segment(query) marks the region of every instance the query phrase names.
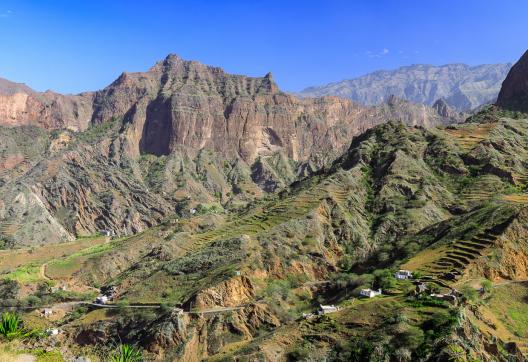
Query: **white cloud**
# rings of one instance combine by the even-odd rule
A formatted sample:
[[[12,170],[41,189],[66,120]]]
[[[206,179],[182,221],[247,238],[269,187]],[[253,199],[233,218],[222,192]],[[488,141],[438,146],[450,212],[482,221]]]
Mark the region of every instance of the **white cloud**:
[[[5,18],[10,17],[13,13],[13,11],[9,10],[1,12],[0,13],[0,18]]]
[[[385,48],[384,48],[380,51],[378,51],[374,52],[369,50],[365,52],[365,55],[369,57],[370,58],[380,58],[389,54],[390,53],[389,49]]]

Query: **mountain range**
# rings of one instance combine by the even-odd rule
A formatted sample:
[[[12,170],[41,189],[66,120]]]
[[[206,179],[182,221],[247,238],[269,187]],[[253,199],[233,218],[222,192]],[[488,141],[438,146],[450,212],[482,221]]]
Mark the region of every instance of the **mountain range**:
[[[438,66],[420,64],[401,67],[391,71],[385,70],[378,71],[353,79],[332,83],[326,85],[309,87],[298,94],[304,97],[317,97],[331,95],[349,99],[367,105],[374,105],[384,102],[389,96],[393,95],[411,102],[432,105],[439,99],[443,99],[450,106],[459,111],[467,112],[488,103],[495,102],[503,81],[512,65],[508,63],[471,66],[460,64],[450,64]]]
[[[528,52],[509,70],[496,102],[470,115],[456,110],[441,96],[429,105],[412,103],[393,94],[374,107],[337,97],[301,98],[280,91],[271,74],[256,78],[228,74],[220,69],[170,55],[143,73],[125,73],[103,90],[70,96],[49,92],[39,93],[19,84],[2,81],[0,101],[0,247],[0,308],[9,308],[21,316],[24,333],[0,340],[0,355],[18,349],[61,361],[85,358],[106,362],[120,344],[131,346],[147,361],[524,361],[528,352],[526,321],[528,290],[528,113]],[[396,278],[398,270],[411,275],[411,279]]]

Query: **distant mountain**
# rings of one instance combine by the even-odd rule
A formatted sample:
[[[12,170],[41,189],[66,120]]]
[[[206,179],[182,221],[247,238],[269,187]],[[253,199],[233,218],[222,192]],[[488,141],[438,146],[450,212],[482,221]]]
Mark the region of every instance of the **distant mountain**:
[[[22,93],[29,94],[33,93],[33,90],[24,84],[22,83],[15,83],[5,79],[1,78],[0,79],[0,95],[12,95],[18,93]]]
[[[366,105],[378,104],[384,101],[391,95],[416,103],[432,105],[440,98],[444,99],[448,105],[460,111],[467,111],[495,101],[501,85],[512,65],[513,64],[494,64],[474,66],[470,66],[463,64],[450,64],[441,66],[425,65],[414,65],[402,67],[391,71],[381,70],[354,79],[331,83],[329,85],[309,87],[298,94],[305,97],[318,97],[326,95],[333,95],[351,99]]]

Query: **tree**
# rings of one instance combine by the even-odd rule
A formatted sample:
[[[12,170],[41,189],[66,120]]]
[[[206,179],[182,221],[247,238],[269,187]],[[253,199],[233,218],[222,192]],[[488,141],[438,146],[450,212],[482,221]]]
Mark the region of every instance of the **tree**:
[[[393,274],[390,270],[386,269],[381,269],[374,271],[374,273],[373,274],[375,278],[374,282],[375,286],[384,290],[394,288],[396,284],[396,280],[393,275]]]
[[[491,293],[491,292],[493,288],[493,284],[490,280],[486,279],[481,284],[482,288],[485,293]]]
[[[465,299],[471,302],[475,302],[478,298],[478,294],[476,289],[469,285],[466,285],[461,288],[461,292]]]
[[[0,282],[0,294],[4,300],[7,299],[16,299],[18,295],[19,289],[20,291],[20,286],[18,282],[14,280],[10,280],[6,279],[1,281]]]

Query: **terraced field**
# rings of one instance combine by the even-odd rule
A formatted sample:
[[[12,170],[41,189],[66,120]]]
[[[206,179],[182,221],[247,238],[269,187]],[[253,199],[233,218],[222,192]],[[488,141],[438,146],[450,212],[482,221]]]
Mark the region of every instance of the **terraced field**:
[[[528,195],[527,193],[524,193],[520,194],[503,195],[502,198],[502,199],[506,201],[515,203],[524,204],[528,203]]]
[[[421,265],[417,270],[423,274],[432,276],[434,281],[441,286],[448,287],[453,283],[459,280],[463,275],[465,270],[473,261],[486,253],[488,248],[492,246],[497,238],[506,228],[511,223],[511,219],[492,228],[484,230],[468,240],[457,240],[443,249],[434,258]],[[421,257],[419,253],[418,258]]]
[[[67,255],[75,253],[81,250],[105,243],[107,238],[103,237],[90,237],[88,238],[82,238],[72,242],[63,243],[59,244],[47,245],[31,249],[20,249],[0,251],[0,272],[5,272],[30,263],[43,263]]]
[[[339,203],[344,202],[349,194],[345,182],[336,174],[329,178],[320,186],[314,186],[307,189],[294,196],[287,197],[269,207],[260,208],[252,212],[248,215],[222,225],[214,230],[193,235],[186,244],[181,246],[183,250],[188,251],[195,250],[219,238],[226,239],[243,235],[253,235],[272,228],[290,220],[302,217],[318,206],[323,199],[327,198],[331,198]]]
[[[486,201],[492,199],[497,196],[504,187],[502,182],[500,178],[494,175],[489,174],[485,174],[476,179],[476,181],[462,191],[460,195],[463,202],[467,204],[472,205]]]
[[[449,128],[445,130],[452,138],[455,143],[464,151],[469,151],[475,147],[479,143],[489,138],[490,133],[497,125],[497,123],[484,123],[482,124],[475,125],[453,128]]]

